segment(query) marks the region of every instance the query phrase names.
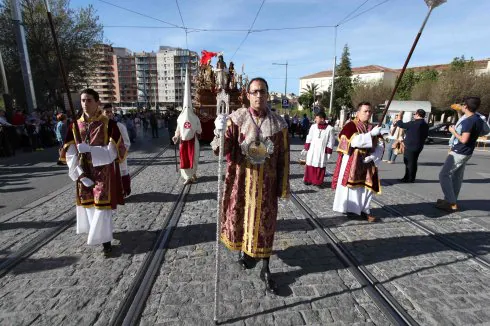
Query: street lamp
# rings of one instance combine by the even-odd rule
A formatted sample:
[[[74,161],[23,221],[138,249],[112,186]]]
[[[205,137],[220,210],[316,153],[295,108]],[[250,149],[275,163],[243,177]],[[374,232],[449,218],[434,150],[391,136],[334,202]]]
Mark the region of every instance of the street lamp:
[[[284,71],[286,71],[285,78],[285,86],[284,97],[287,98],[287,76],[288,66],[288,62],[286,59],[286,63],[272,63],[272,65],[280,65],[285,66],[286,70]],[[282,102],[281,104],[281,109],[282,107]]]
[[[426,24],[433,9],[446,2],[448,0],[424,0],[426,4],[429,8],[429,10],[417,35],[410,50],[400,74],[397,79],[395,86],[393,90],[379,122],[378,124],[380,127],[388,111],[390,105],[393,99],[402,78],[408,64],[417,44],[420,37]]]

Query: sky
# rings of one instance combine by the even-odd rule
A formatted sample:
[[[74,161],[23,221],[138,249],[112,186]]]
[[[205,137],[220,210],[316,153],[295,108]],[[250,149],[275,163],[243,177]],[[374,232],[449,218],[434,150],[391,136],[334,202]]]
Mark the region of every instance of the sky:
[[[260,76],[267,79],[271,91],[284,92],[286,66],[272,63],[288,64],[287,92],[299,94],[299,78],[318,72],[332,69],[334,54],[340,58],[345,43],[349,46],[352,68],[374,64],[397,69],[402,67],[414,40],[429,10],[423,0],[165,0],[71,0],[70,7],[75,8],[93,5],[104,28],[104,41],[117,47],[125,47],[133,51],[157,51],[160,45],[188,48],[199,53],[203,50],[218,52],[222,51],[226,62],[233,61],[238,71],[244,64],[244,71],[250,78]],[[448,63],[454,58],[463,55],[467,58],[490,59],[490,0],[450,0],[433,10],[408,67]],[[295,27],[334,26],[338,23],[336,47],[334,41],[335,27],[258,31],[246,32],[251,29],[258,30]],[[187,41],[185,30],[173,26],[184,26],[188,28],[211,29],[218,31],[196,31],[187,33]]]

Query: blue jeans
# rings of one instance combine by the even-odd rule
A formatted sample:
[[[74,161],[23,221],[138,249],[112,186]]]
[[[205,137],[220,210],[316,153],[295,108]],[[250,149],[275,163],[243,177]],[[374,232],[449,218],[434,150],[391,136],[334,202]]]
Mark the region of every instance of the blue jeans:
[[[392,147],[395,141],[394,139],[390,139],[387,144],[387,160],[390,161],[394,162],[396,160],[397,154],[395,154],[394,150]]]
[[[439,175],[439,179],[442,190],[444,194],[444,200],[452,204],[456,204],[463,181],[464,173],[466,164],[471,157],[471,155],[462,155],[451,151],[448,155]]]

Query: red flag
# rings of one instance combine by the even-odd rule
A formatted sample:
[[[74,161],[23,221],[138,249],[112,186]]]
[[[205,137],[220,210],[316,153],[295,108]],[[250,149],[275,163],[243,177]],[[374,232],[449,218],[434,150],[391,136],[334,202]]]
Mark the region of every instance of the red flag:
[[[212,57],[214,57],[218,55],[218,53],[214,52],[209,52],[205,50],[203,50],[202,49],[201,54],[200,64],[203,65],[209,64]]]

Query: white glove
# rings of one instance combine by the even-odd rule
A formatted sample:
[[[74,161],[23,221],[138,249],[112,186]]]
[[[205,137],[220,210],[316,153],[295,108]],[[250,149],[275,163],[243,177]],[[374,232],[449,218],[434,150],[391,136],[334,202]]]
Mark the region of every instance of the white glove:
[[[330,159],[331,155],[332,154],[327,154],[327,161]]]
[[[215,126],[215,129],[219,131],[227,129],[226,128],[227,124],[227,120],[228,116],[224,114],[219,114],[221,115],[218,115],[214,122]]]
[[[91,152],[91,146],[85,143],[81,143],[77,145],[78,152],[80,153],[84,153]]]
[[[370,155],[366,157],[365,156],[364,163],[369,163],[373,161],[374,161],[375,157],[372,155]]]
[[[381,127],[379,126],[375,126],[370,132],[371,136],[377,136],[379,135],[381,131]]]
[[[301,156],[305,156],[307,154],[308,150],[304,149],[301,151]]]
[[[172,136],[172,140],[175,145],[178,141],[179,139],[179,137],[174,136],[173,138]]]
[[[80,177],[80,183],[81,181],[83,185],[88,188],[92,187],[94,184],[94,182],[90,179],[86,177],[82,177],[81,179]]]

